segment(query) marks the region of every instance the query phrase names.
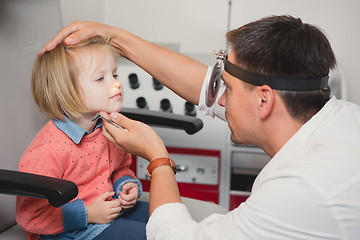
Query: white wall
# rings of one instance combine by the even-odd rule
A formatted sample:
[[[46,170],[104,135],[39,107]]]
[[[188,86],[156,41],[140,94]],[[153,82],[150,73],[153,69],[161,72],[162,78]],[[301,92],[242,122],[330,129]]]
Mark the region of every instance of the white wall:
[[[63,25],[66,26],[70,24],[73,20],[91,21],[104,22],[104,0],[60,0],[61,12],[62,10]]]
[[[43,44],[50,40],[62,25],[60,10],[60,6],[58,0],[0,0],[0,81],[1,85],[0,92],[0,169],[17,169],[17,164],[25,149],[35,135],[44,124],[46,118],[42,118],[31,96],[30,83],[31,69],[38,52]],[[15,196],[11,196],[0,194],[0,228],[10,226],[15,223]]]
[[[0,121],[1,125],[0,130],[0,168],[13,169],[17,169],[17,163],[27,146],[46,120],[40,113],[31,95],[30,84],[30,80],[33,63],[39,51],[43,45],[51,39],[62,26],[60,10],[60,6],[58,0],[0,0],[0,80],[1,84],[0,93]]]
[[[63,20],[65,25],[76,19],[99,21],[126,29],[147,40],[159,43],[180,43],[180,51],[186,53],[211,53],[213,49],[220,49],[225,47],[225,34],[227,30],[228,10],[229,0],[223,0],[134,0],[130,1],[120,0],[60,0],[63,11]],[[348,86],[348,100],[360,104],[360,96],[357,92],[360,88],[360,81],[358,81],[357,58],[360,54],[360,30],[358,26],[360,19],[360,1],[354,0],[333,1],[323,0],[304,0],[300,1],[284,0],[254,0],[250,1],[240,0],[232,0],[231,22],[230,29],[238,27],[248,22],[273,14],[289,14],[300,18],[304,21],[318,26],[325,31],[332,45],[338,60],[338,64],[346,79]]]

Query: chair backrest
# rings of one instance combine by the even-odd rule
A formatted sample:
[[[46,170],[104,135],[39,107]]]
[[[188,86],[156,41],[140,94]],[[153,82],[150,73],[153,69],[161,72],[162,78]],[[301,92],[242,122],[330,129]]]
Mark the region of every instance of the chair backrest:
[[[27,146],[45,121],[40,115],[31,97],[30,84],[31,69],[37,53],[45,43],[49,41],[62,27],[61,13],[59,0],[0,0],[0,80],[1,84],[0,93],[0,168],[7,169],[16,170],[18,161]],[[4,195],[0,194],[0,210],[1,214],[0,223],[0,232],[9,227],[15,224],[15,196]]]

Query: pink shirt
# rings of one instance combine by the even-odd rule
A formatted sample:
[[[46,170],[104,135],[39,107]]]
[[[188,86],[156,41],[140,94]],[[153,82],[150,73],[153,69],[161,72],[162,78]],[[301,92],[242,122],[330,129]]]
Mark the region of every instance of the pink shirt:
[[[59,178],[72,181],[78,186],[79,193],[77,199],[83,200],[86,205],[90,204],[100,195],[105,192],[109,192],[113,191],[113,185],[118,178],[125,176],[136,178],[135,174],[129,169],[132,160],[130,154],[121,151],[117,148],[103,136],[100,127],[90,134],[83,136],[79,144],[75,144],[65,133],[57,128],[52,121],[49,121],[39,132],[27,148],[19,163],[19,171],[27,172]],[[17,202],[17,223],[24,228],[27,234],[30,239],[38,239],[39,234],[55,234],[63,231],[62,213],[61,208],[55,208],[49,205],[48,200],[23,197],[18,197]],[[38,234],[31,234],[28,232],[35,232]]]

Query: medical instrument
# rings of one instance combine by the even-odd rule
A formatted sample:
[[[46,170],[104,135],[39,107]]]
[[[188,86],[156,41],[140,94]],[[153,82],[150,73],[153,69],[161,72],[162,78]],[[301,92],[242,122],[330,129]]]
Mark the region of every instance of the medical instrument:
[[[286,77],[271,76],[250,72],[241,67],[230,62],[227,57],[225,50],[221,50],[215,54],[217,61],[214,66],[211,77],[209,83],[208,90],[206,96],[206,103],[208,107],[211,107],[215,100],[217,96],[219,90],[217,87],[221,81],[221,76],[223,69],[232,76],[250,84],[258,86],[267,85],[276,90],[295,91],[307,91],[326,90],[328,87],[329,76],[307,77],[302,78]]]
[[[284,77],[271,76],[254,73],[248,71],[239,66],[232,63],[226,58],[224,62],[224,70],[231,75],[245,82],[258,86],[267,85],[276,90],[295,91],[309,91],[324,90],[328,88],[328,84],[329,76],[317,77],[300,78]]]
[[[113,125],[118,128],[123,129],[124,129],[124,128],[120,126],[111,120],[104,117],[99,114],[101,113],[97,113],[93,119],[91,120],[94,121],[100,118],[101,118],[105,120]]]
[[[216,100],[218,93],[220,89],[221,81],[221,76],[223,69],[223,65],[224,61],[226,58],[226,51],[224,50],[219,50],[218,52],[214,52],[214,55],[217,60],[214,66],[209,80],[209,84],[206,90],[205,101],[207,107],[212,107],[214,103]]]

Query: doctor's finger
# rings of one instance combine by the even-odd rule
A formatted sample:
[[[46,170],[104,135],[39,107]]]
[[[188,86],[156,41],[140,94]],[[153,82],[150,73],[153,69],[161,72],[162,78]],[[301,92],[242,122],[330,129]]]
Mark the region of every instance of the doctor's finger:
[[[63,42],[66,37],[70,34],[74,32],[79,30],[79,27],[77,22],[73,22],[73,23],[67,26],[58,32],[48,43],[44,45],[38,54],[39,56],[48,51],[50,51],[52,50],[58,45],[62,42]]]
[[[150,160],[162,157],[168,157],[168,153],[163,142],[157,134],[152,128],[145,124],[141,122],[130,119],[119,113],[114,112],[108,117],[113,121],[125,129],[120,129],[115,127],[110,124],[105,123],[105,127],[110,135],[112,135],[113,139],[121,146],[123,150],[130,153],[144,158]],[[101,114],[103,117],[103,112]]]
[[[129,136],[129,132],[125,127],[123,128],[119,128],[117,127],[105,120],[103,123],[102,130],[103,128],[103,134],[109,141],[113,143],[119,148],[122,150],[126,151],[126,148],[123,147],[122,144]],[[104,113],[102,113],[102,116],[109,118],[108,114]]]
[[[43,54],[44,52],[53,50],[55,47],[64,41],[68,45],[74,45],[86,38],[96,35],[96,34],[92,29],[91,27],[86,28],[86,26],[90,26],[96,23],[81,21],[74,21],[69,25],[65,27],[56,34],[56,36],[52,39],[45,45],[43,47],[39,53],[39,55]]]
[[[107,124],[105,122],[102,127],[102,132],[104,137],[114,144],[115,144],[115,146],[122,150],[124,150],[116,141],[113,137],[112,134],[109,133],[105,125]],[[110,125],[112,124],[107,123]]]
[[[126,129],[128,129],[134,126],[134,124],[135,126],[137,121],[133,120],[129,118],[128,118],[122,114],[117,112],[112,112],[109,116],[107,113],[103,112],[101,112],[101,115],[104,116],[106,115],[107,117],[119,125],[125,128]]]
[[[100,112],[101,116],[112,121],[116,124],[120,126],[121,128],[116,127],[112,124],[107,124],[110,122],[106,121],[105,121],[108,132],[108,133],[112,135],[115,140],[117,139],[119,133],[121,132],[120,136],[123,135],[130,135],[131,132],[135,132],[141,123],[137,121],[130,119],[123,115],[119,113],[115,112],[111,113],[110,115],[105,112]],[[112,127],[114,128],[110,128],[110,125],[114,126]]]

